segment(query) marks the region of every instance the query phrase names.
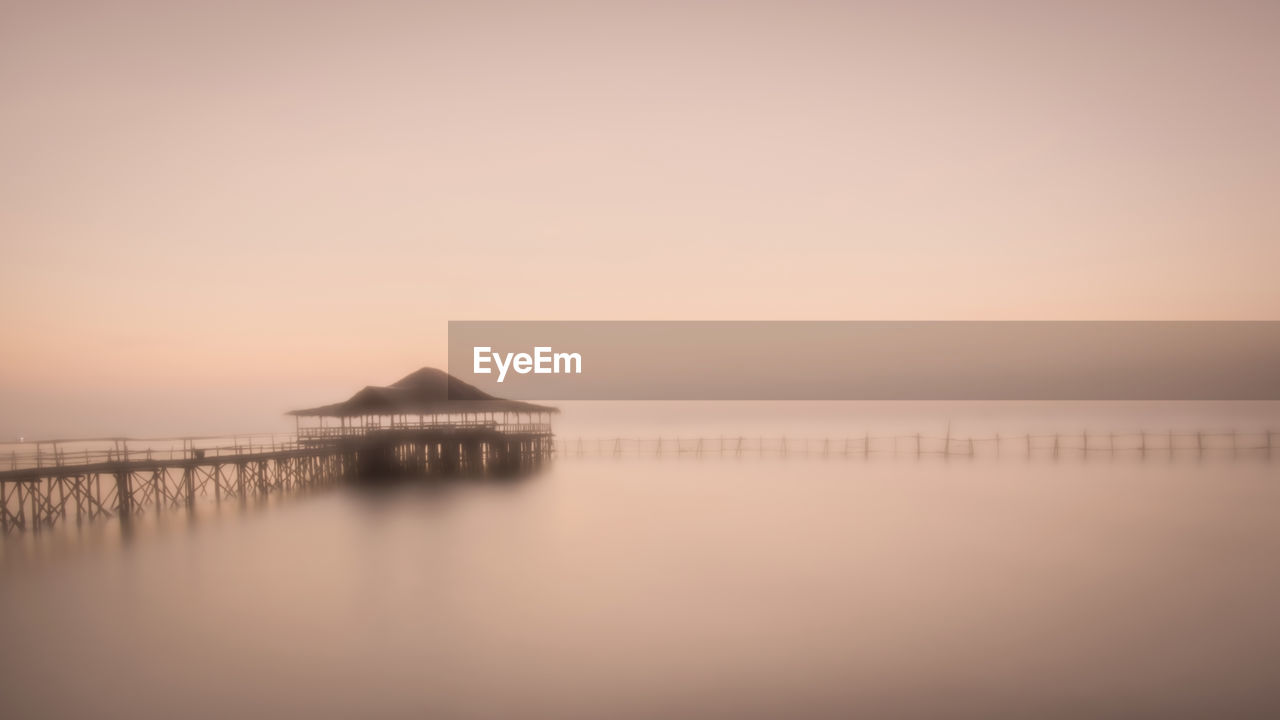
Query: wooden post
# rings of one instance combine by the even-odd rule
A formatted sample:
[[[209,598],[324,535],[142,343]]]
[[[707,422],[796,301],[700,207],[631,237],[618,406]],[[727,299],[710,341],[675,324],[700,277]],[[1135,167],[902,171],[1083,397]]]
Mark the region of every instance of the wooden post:
[[[115,476],[117,497],[117,512],[123,522],[132,514],[132,496],[130,472],[122,467],[115,472]]]

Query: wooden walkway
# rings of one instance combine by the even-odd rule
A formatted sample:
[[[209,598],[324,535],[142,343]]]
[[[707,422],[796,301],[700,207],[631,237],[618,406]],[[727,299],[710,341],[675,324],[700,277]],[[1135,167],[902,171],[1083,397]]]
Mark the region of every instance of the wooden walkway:
[[[8,450],[8,469],[0,470],[0,532],[38,530],[70,522],[81,523],[111,516],[125,521],[147,508],[189,507],[205,496],[220,500],[257,496],[336,484],[344,481],[413,476],[508,475],[535,470],[553,453],[551,429],[545,426],[511,428],[472,424],[366,429],[357,433],[296,436],[255,436],[135,440],[116,438],[25,443]]]

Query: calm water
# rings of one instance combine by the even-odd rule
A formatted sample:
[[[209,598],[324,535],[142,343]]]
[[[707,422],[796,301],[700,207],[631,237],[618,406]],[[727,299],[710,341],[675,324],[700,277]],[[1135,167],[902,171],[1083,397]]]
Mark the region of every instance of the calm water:
[[[1275,464],[1256,458],[1191,460],[783,459],[563,459],[540,477],[514,483],[460,482],[296,496],[246,508],[205,506],[195,518],[169,514],[147,521],[126,537],[110,522],[73,533],[5,540],[0,590],[0,692],[7,717],[438,717],[446,718],[817,717],[1280,717],[1280,475]],[[611,426],[584,412],[563,422],[604,432]],[[1251,408],[1235,420],[1265,420],[1271,408]],[[652,416],[638,432],[673,429]],[[1134,410],[1138,421],[1171,420]],[[836,423],[829,434],[850,431],[854,423]],[[736,418],[754,429],[773,421]]]

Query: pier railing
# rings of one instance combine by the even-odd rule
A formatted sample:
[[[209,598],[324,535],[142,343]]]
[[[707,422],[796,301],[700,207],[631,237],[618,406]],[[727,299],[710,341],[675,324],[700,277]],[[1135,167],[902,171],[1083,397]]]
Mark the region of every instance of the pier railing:
[[[0,471],[124,462],[203,460],[213,458],[284,452],[313,447],[316,442],[364,437],[371,433],[392,430],[454,432],[489,430],[510,434],[551,434],[550,423],[506,423],[487,421],[457,421],[448,423],[400,422],[378,426],[318,427],[302,427],[297,434],[277,433],[217,436],[142,438],[103,438],[48,440],[14,443],[0,443]]]
[[[252,434],[248,435],[159,438],[110,438],[76,439],[13,443],[0,443],[0,471],[116,463],[195,460],[296,450],[302,447],[295,436],[287,434]]]
[[[434,431],[445,432],[479,430],[490,430],[511,434],[548,434],[552,432],[551,423],[510,423],[488,420],[439,422],[409,420],[377,425],[317,426],[299,427],[297,437],[300,441],[363,437],[371,433],[387,431]]]

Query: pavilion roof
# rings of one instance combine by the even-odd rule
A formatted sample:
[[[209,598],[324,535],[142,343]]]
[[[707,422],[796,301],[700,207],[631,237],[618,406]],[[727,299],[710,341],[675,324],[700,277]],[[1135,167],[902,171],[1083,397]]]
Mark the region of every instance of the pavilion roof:
[[[389,386],[366,386],[345,401],[311,408],[290,411],[288,415],[301,416],[346,417],[371,415],[422,414],[477,412],[493,412],[558,413],[558,408],[495,397],[438,369],[423,367]]]

